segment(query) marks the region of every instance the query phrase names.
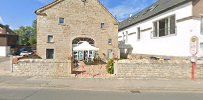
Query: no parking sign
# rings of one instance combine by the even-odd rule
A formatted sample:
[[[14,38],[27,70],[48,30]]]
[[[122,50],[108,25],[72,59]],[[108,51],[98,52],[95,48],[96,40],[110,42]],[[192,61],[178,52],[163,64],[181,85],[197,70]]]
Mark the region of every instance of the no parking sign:
[[[190,49],[190,53],[194,56],[196,56],[198,52],[198,45],[199,47],[198,43],[199,45],[199,40],[197,36],[193,36],[191,39]]]
[[[190,51],[192,55],[191,60],[192,64],[192,68],[191,79],[194,80],[195,80],[196,67],[198,66],[196,64],[197,60],[197,56],[196,56],[198,53],[199,44],[199,40],[197,36],[194,36],[191,38]]]

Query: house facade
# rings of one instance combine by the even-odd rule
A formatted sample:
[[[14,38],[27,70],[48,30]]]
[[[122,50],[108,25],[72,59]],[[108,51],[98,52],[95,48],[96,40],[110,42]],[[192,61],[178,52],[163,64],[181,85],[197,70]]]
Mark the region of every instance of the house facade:
[[[18,43],[18,37],[11,29],[10,30],[8,26],[3,26],[5,25],[0,24],[0,57],[4,57],[9,56],[10,53],[11,55],[11,49],[16,47]]]
[[[190,51],[191,51],[191,38],[194,36],[198,38],[198,56],[203,56],[203,0],[158,0],[157,2],[137,14],[130,17],[119,24],[119,38],[121,54],[145,54],[149,55],[172,56],[176,56],[187,57],[192,55]]]
[[[98,53],[99,57],[103,59],[107,59],[113,56],[119,57],[118,38],[118,24],[116,20],[101,3],[97,0],[55,0],[54,2],[46,6],[41,8],[36,11],[37,17],[37,54],[43,59],[50,59],[58,61],[66,61],[70,59],[70,57],[79,58],[83,59],[85,55],[84,52],[77,52],[73,51],[73,48],[78,45],[85,41],[97,48],[99,48]],[[88,57],[89,56],[94,56],[89,53]]]

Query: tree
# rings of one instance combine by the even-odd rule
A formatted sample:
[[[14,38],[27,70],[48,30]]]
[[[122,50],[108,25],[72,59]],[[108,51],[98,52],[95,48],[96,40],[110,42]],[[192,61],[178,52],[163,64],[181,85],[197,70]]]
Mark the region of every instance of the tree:
[[[31,37],[29,41],[28,41],[31,46],[35,46],[37,42],[36,40],[36,36],[32,36],[34,37]]]
[[[31,46],[35,46],[37,42],[36,41],[36,21],[33,21],[33,25],[31,26],[23,26],[16,30],[13,31],[18,35],[19,35],[19,43],[20,45]]]

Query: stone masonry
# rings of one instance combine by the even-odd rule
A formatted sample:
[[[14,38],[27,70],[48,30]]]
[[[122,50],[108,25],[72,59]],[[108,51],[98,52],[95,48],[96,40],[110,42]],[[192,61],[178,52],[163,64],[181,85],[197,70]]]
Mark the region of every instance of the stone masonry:
[[[87,2],[82,2],[82,0],[56,0],[56,1],[36,11],[37,17],[37,52],[40,57],[42,57],[42,59],[46,59],[46,49],[54,49],[55,53],[54,55],[54,59],[58,61],[65,61],[69,59],[72,54],[72,41],[76,38],[80,37],[83,38],[90,38],[94,40],[95,42],[95,46],[100,49],[99,50],[99,56],[102,58],[106,58],[107,53],[109,49],[113,50],[115,56],[119,58],[118,37],[118,24],[116,20],[101,3],[97,0],[87,0]],[[47,43],[47,39],[48,35],[53,35],[54,39],[54,43]],[[65,23],[63,25],[59,24],[59,18],[63,18],[65,19]],[[108,39],[112,39],[112,45],[108,44]],[[101,23],[104,23],[104,28],[101,28]]]
[[[65,77],[69,76],[71,72],[69,71],[71,71],[70,66],[71,66],[71,62],[70,61],[64,62],[60,62],[48,60],[38,59],[26,59],[24,60],[19,60],[18,63],[14,64],[13,65],[13,71],[15,75],[20,76],[30,76],[47,77]]]
[[[155,80],[159,79],[162,80],[187,80],[191,79],[191,70],[192,66],[190,62],[179,63],[173,62],[142,62],[124,61],[118,61],[116,64],[116,73],[118,78],[133,79],[138,79]],[[203,80],[203,65],[198,65],[196,75],[195,75],[197,79],[202,80]]]

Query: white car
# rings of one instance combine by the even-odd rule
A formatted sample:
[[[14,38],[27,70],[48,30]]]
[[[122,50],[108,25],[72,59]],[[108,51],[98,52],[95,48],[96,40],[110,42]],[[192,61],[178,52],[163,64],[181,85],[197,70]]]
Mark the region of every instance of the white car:
[[[23,50],[20,54],[20,56],[27,56],[32,54],[32,52],[24,51]]]

